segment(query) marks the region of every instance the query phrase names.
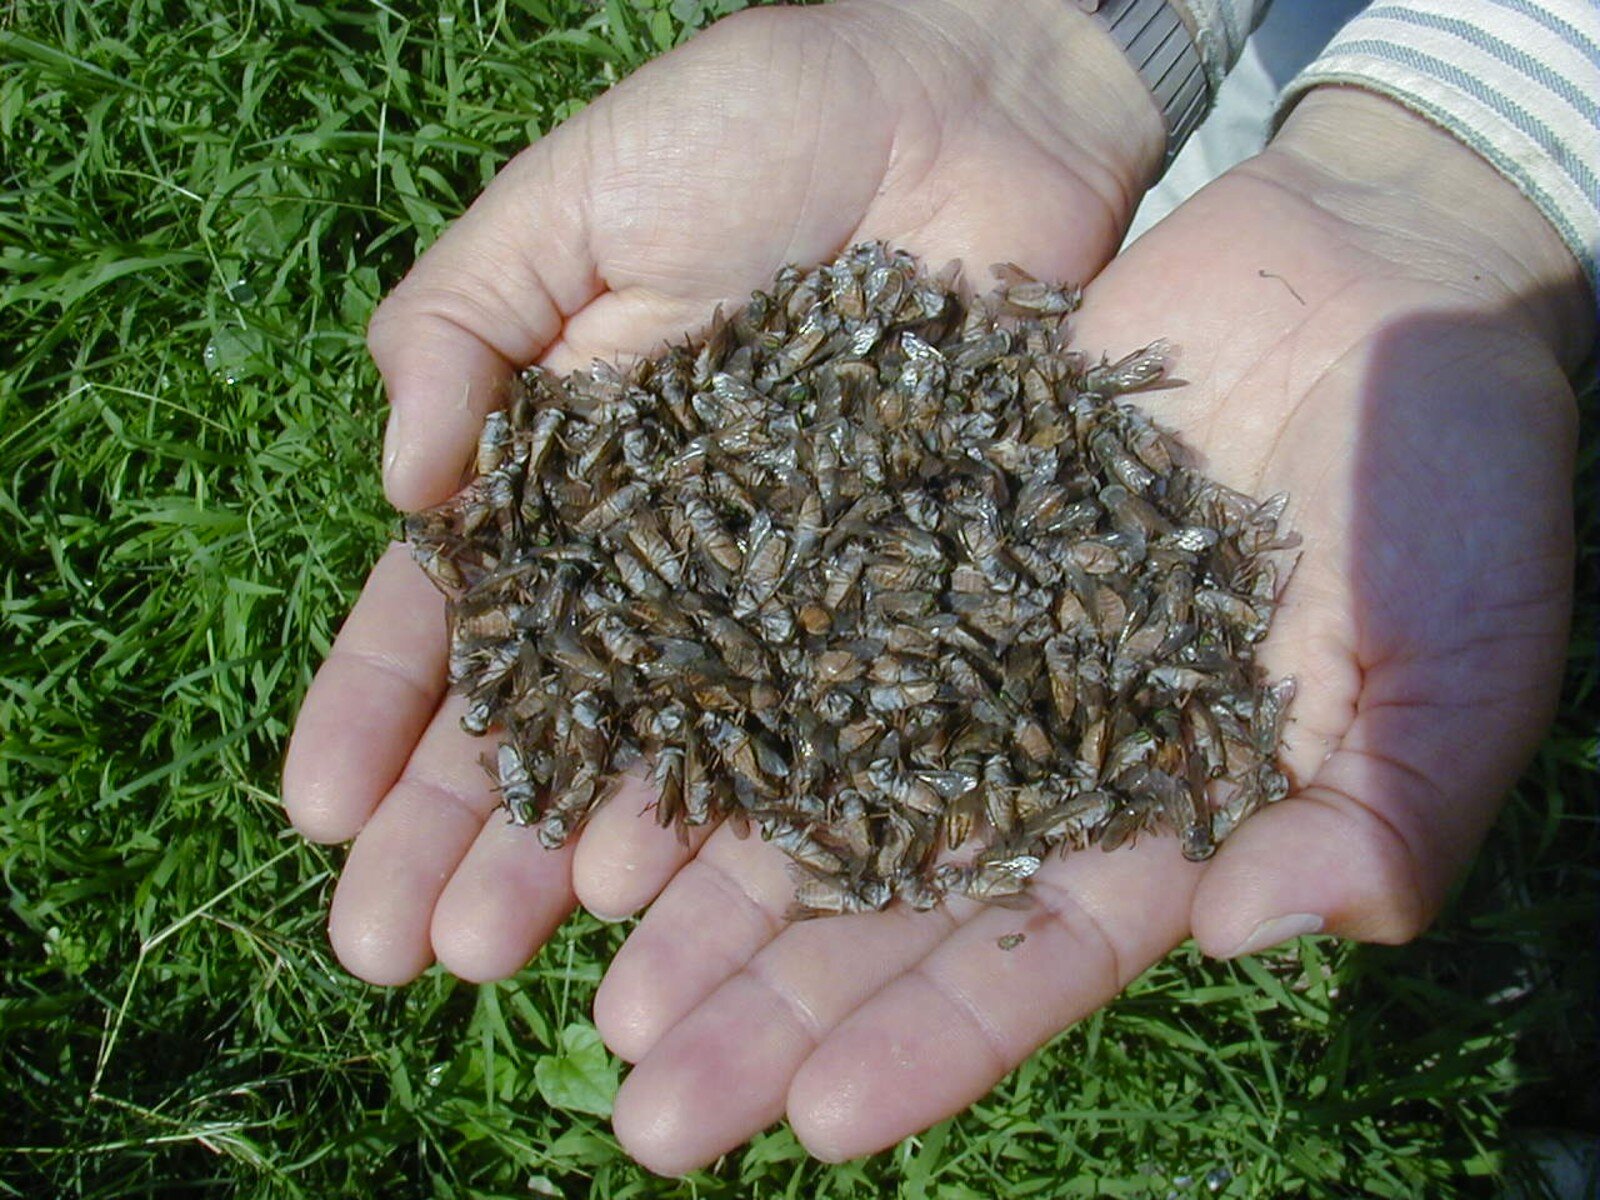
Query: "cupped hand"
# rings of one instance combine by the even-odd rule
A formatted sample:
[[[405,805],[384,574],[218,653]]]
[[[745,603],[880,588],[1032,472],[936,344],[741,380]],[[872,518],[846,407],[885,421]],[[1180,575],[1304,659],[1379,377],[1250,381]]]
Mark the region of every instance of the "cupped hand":
[[[782,263],[825,261],[856,240],[884,238],[939,262],[959,256],[979,265],[1012,257],[1053,278],[1089,279],[1111,254],[1161,150],[1161,117],[1121,53],[1094,23],[1060,0],[846,0],[822,9],[755,9],[718,25],[635,75],[512,161],[378,309],[368,339],[392,402],[383,474],[390,499],[407,510],[443,500],[456,489],[486,412],[498,405],[513,367],[539,360],[559,371],[623,353],[649,352],[769,280]],[[487,744],[459,730],[460,704],[446,697],[444,604],[398,546],[381,558],[304,701],[285,764],[284,799],[295,826],[316,841],[356,839],[332,903],[330,938],[345,967],[374,983],[404,983],[436,960],[466,979],[501,978],[523,966],[580,899],[594,912],[619,917],[645,904],[692,853],[642,811],[650,798],[628,783],[569,848],[551,854],[501,816],[482,758]]]
[[[1309,97],[1273,148],[1212,186],[1119,257],[1089,289],[1076,342],[1120,354],[1161,335],[1176,341],[1182,386],[1139,399],[1189,443],[1210,475],[1259,496],[1285,491],[1304,549],[1261,659],[1270,673],[1299,681],[1284,752],[1297,792],[1243,824],[1208,864],[1185,863],[1173,838],[1145,838],[1135,849],[1052,858],[1033,879],[1034,908],[1021,912],[954,902],[929,914],[897,910],[788,925],[781,918],[794,886],[776,850],[719,829],[662,892],[612,964],[596,1000],[596,1023],[609,1046],[636,1065],[617,1096],[613,1126],[626,1149],[651,1168],[674,1174],[708,1162],[784,1115],[813,1154],[836,1160],[883,1148],[967,1106],[1052,1035],[1097,1008],[1187,935],[1212,955],[1238,955],[1315,929],[1387,943],[1412,938],[1430,920],[1548,721],[1559,682],[1571,585],[1570,488],[1576,406],[1563,372],[1580,358],[1594,327],[1575,262],[1535,210],[1487,166],[1443,133],[1376,96],[1335,92]]]

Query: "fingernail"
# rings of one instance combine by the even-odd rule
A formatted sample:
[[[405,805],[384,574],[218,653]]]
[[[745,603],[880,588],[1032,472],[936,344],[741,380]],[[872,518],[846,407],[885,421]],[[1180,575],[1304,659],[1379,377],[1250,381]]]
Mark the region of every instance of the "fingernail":
[[[1318,914],[1299,913],[1277,917],[1260,922],[1249,935],[1226,956],[1230,958],[1259,952],[1299,936],[1320,932],[1324,926],[1324,918]]]

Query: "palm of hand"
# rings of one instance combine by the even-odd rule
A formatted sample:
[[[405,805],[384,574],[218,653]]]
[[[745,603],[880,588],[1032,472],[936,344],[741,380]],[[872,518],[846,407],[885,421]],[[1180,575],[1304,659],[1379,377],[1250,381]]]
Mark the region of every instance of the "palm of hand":
[[[579,900],[603,915],[626,915],[662,893],[611,968],[596,1003],[596,1021],[613,1050],[639,1063],[616,1100],[617,1134],[646,1165],[676,1172],[708,1160],[786,1112],[815,1153],[840,1158],[886,1145],[966,1105],[1047,1037],[1098,1006],[1192,930],[1208,950],[1229,952],[1268,917],[1317,912],[1342,932],[1396,940],[1414,933],[1480,832],[1549,701],[1565,614],[1564,479],[1548,465],[1571,447],[1560,374],[1521,345],[1447,313],[1457,302],[1420,284],[1374,289],[1313,216],[1231,180],[1150,236],[1100,277],[1080,324],[1079,345],[1120,351],[1159,335],[1178,341],[1190,387],[1149,398],[1222,481],[1262,494],[1285,489],[1307,548],[1265,659],[1302,685],[1287,755],[1305,791],[1248,824],[1204,868],[1180,862],[1170,841],[1052,861],[1038,876],[1033,910],[899,911],[783,926],[792,884],[777,850],[721,829],[687,850],[652,823],[641,787],[625,787],[570,849],[551,854],[492,814],[496,799],[444,688],[441,602],[398,551],[381,561],[304,709],[285,777],[296,824],[329,841],[360,832],[335,901],[331,934],[345,964],[374,981],[403,982],[436,957],[465,978],[495,978],[519,968]],[[1074,168],[955,102],[919,129],[915,73],[870,72],[845,42],[806,36],[772,54],[779,67],[826,60],[822,93],[799,106],[765,68],[727,113],[695,102],[683,72],[740,72],[707,37],[670,88],[653,91],[649,70],[505,174],[404,286],[474,332],[472,339],[373,338],[393,391],[457,392],[464,345],[478,344],[468,406],[431,413],[434,459],[401,462],[403,503],[441,499],[506,366],[541,354],[558,370],[615,350],[646,349],[764,281],[782,261],[822,259],[860,237],[887,237],[931,258],[1014,259],[1045,277],[1090,277],[1110,251],[1118,216]],[[496,249],[482,228],[509,231],[511,272],[488,279],[487,302],[450,293],[463,262]],[[539,207],[531,233],[509,212],[530,197],[555,194],[579,208]],[[1002,162],[1015,191],[981,186]],[[776,137],[795,152],[748,154]],[[582,188],[559,191],[563,171],[581,172]],[[820,131],[852,129],[845,152]]]

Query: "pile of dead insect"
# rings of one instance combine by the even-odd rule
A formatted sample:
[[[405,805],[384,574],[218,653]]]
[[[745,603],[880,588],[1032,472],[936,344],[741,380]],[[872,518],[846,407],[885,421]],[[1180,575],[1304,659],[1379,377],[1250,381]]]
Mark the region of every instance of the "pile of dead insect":
[[[970,302],[907,255],[871,243],[815,270],[783,269],[773,287],[699,337],[624,370],[601,364],[563,379],[531,368],[506,409],[485,422],[474,479],[456,498],[407,522],[415,557],[450,600],[450,680],[469,699],[468,731],[502,728],[497,785],[514,821],[537,825],[545,846],[561,845],[636,759],[652,764],[662,824],[751,823],[799,864],[796,913],[876,910],[897,897],[921,909],[951,892],[994,901],[1016,896],[1052,848],[1115,847],[1146,827],[1173,828],[1188,858],[1203,858],[1245,815],[1288,790],[1275,758],[1290,683],[1266,686],[1252,660],[1276,601],[1282,496],[1260,503],[1198,476],[1171,438],[1116,396],[1161,379],[1161,344],[1111,365],[1066,349],[1064,320],[1077,295],[1004,267],[995,293]]]

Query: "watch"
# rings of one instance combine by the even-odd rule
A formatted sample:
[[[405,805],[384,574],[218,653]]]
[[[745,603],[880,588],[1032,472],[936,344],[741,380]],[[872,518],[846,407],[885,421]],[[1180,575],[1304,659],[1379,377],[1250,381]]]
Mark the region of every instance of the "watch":
[[[1197,45],[1181,15],[1168,0],[1077,0],[1078,6],[1102,24],[1125,53],[1163,112],[1168,134],[1165,166],[1169,164],[1209,109],[1210,90]]]

